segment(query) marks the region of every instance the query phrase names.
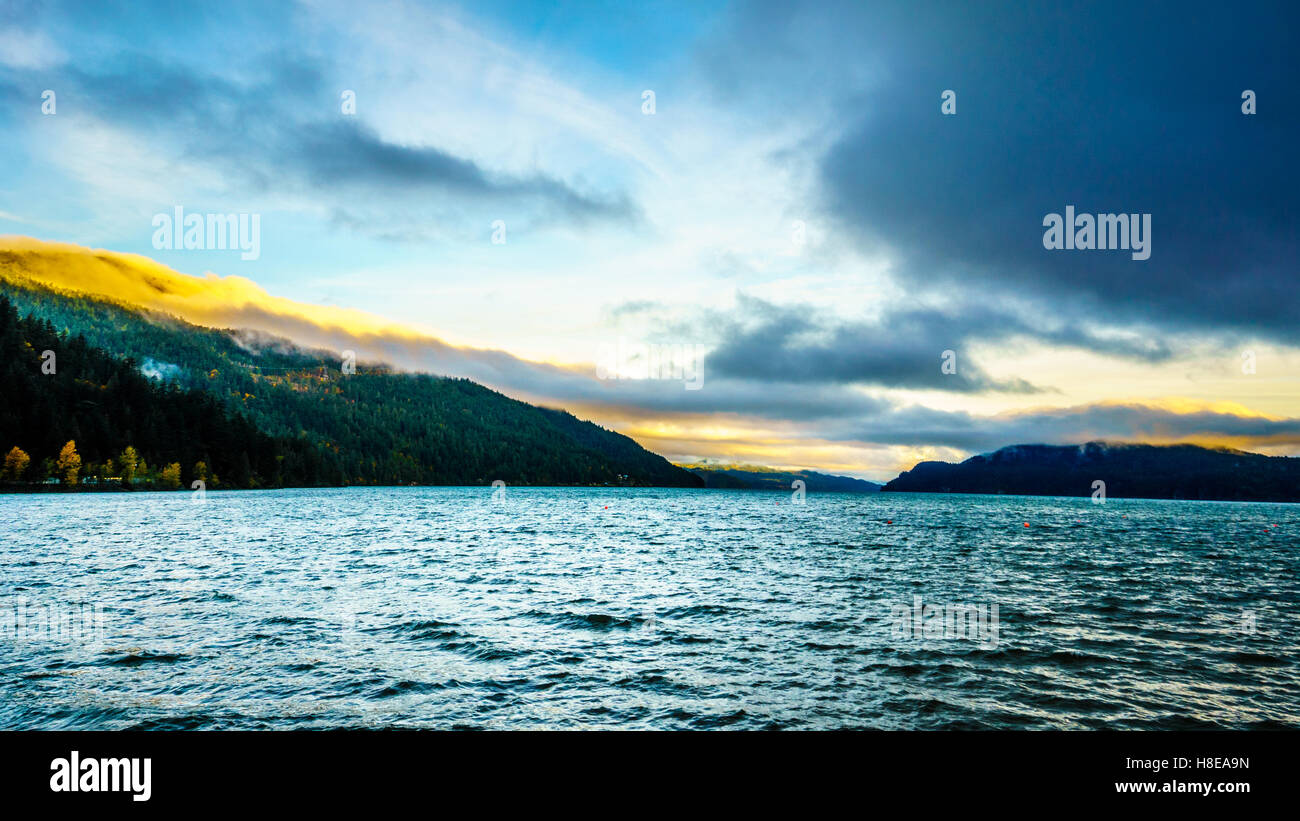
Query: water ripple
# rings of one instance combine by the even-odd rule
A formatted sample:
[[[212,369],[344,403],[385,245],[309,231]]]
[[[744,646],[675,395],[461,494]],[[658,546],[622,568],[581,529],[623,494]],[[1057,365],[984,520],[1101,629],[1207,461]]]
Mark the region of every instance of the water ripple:
[[[6,495],[0,543],[0,627],[0,727],[49,729],[534,728],[815,729],[1300,728],[1300,541],[1300,507],[1280,505],[1002,497],[810,494],[803,506],[765,492],[511,488],[500,504],[488,487],[211,492],[198,504],[187,494]],[[962,606],[997,608],[996,634],[962,631],[945,619]],[[99,608],[101,630],[85,631],[87,608]]]

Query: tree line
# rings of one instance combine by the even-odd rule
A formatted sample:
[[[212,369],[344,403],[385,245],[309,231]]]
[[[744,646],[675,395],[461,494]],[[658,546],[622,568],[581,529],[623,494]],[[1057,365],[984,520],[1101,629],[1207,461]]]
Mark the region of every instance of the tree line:
[[[309,441],[266,435],[244,416],[229,412],[217,399],[203,392],[153,380],[141,373],[134,358],[119,358],[89,345],[83,335],[58,332],[49,320],[21,315],[8,297],[0,293],[0,450],[8,445],[3,464],[4,480],[30,483],[56,479],[65,485],[111,477],[129,486],[176,488],[200,479],[208,485],[247,488],[340,483],[338,467],[332,471]]]

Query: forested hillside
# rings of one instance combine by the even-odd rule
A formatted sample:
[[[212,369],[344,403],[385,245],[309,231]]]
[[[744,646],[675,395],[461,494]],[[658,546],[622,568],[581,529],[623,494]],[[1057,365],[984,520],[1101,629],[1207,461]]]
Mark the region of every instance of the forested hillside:
[[[704,478],[707,487],[721,489],[744,489],[790,491],[796,480],[803,480],[806,492],[874,493],[882,489],[880,484],[850,477],[825,474],[809,470],[790,471],[752,466],[702,463],[697,465],[679,465]]]
[[[916,492],[989,493],[1032,495],[1091,496],[1102,488],[1110,498],[1132,498],[1293,502],[1300,501],[1300,459],[1189,445],[1159,446],[1121,443],[1091,442],[1079,446],[1014,445],[958,463],[922,462],[885,485],[883,491]]]
[[[158,427],[152,428],[157,450],[179,456],[146,456],[152,460],[177,458],[188,472],[201,458],[228,487],[264,484],[489,484],[498,478],[512,484],[604,484],[700,486],[701,480],[622,436],[558,411],[528,405],[466,380],[390,372],[387,368],[357,363],[355,373],[343,374],[337,354],[299,350],[286,341],[190,325],[174,318],[147,314],[111,301],[47,289],[11,275],[0,282],[13,332],[5,337],[6,369],[25,378],[6,383],[5,420],[0,425],[0,451],[26,441],[39,453],[27,451],[38,466],[82,430],[77,446],[86,460],[103,461],[114,449],[131,445],[144,454],[141,442],[125,440],[143,435],[140,405],[122,401],[116,392],[98,395],[95,406],[77,379],[93,381],[77,360],[91,361],[105,392],[110,375],[137,392],[149,387],[151,402],[158,396],[182,397],[197,408],[202,402],[228,426],[245,425],[235,438],[253,440],[281,469],[249,452],[250,471],[242,470],[244,448],[226,438],[192,440],[193,426],[177,426],[174,442]],[[56,350],[59,381],[41,380],[40,351]],[[44,417],[30,408],[58,408]],[[35,316],[35,323],[17,320],[18,314]]]
[[[7,297],[0,293],[0,447],[5,455],[3,478],[15,482],[39,482],[51,477],[74,483],[89,477],[108,476],[171,489],[200,478],[215,488],[223,481],[234,487],[333,484],[340,478],[336,467],[325,464],[309,441],[268,436],[240,415],[229,412],[216,398],[199,391],[161,384],[141,374],[132,358],[119,359],[89,345],[83,337],[59,334],[50,322],[32,317],[22,318]]]

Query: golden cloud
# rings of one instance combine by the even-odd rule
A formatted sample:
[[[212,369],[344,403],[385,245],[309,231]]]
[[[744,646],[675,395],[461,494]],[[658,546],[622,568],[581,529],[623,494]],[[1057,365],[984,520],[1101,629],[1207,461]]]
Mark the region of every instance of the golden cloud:
[[[307,304],[272,295],[248,278],[207,273],[201,277],[180,273],[147,257],[15,236],[0,236],[0,274],[26,278],[50,287],[100,296],[139,308],[167,313],[197,325],[218,328],[247,327],[274,333],[311,326],[324,333],[339,332],[356,337],[375,335],[415,340],[428,336],[359,310]]]

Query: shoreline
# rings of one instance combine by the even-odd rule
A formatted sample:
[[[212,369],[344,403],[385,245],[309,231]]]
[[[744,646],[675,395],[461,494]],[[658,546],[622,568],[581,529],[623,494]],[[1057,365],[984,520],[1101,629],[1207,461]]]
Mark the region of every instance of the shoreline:
[[[153,487],[128,488],[118,485],[85,486],[0,484],[0,494],[21,495],[121,493],[195,493],[193,489],[179,488],[171,490]],[[1066,496],[1050,494],[1014,493],[984,493],[953,491],[879,491],[865,492],[826,490],[808,493],[818,496],[828,495],[857,497],[894,496],[922,496],[1017,497],[1035,499],[1089,500],[1090,495]],[[379,485],[354,484],[350,485],[301,485],[254,488],[205,488],[204,493],[222,493],[294,490],[392,489],[437,488],[466,488],[495,489],[492,484],[435,484]],[[787,496],[791,491],[772,488],[715,488],[668,485],[546,485],[514,484],[506,487],[535,489],[680,490],[708,492],[767,493]],[[1195,503],[1300,505],[1300,499],[1195,499],[1172,497],[1110,497],[1106,502],[1188,502]]]

